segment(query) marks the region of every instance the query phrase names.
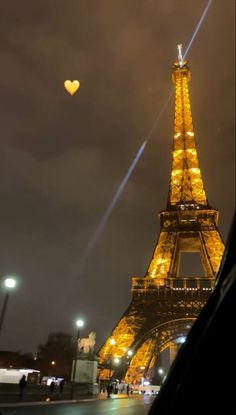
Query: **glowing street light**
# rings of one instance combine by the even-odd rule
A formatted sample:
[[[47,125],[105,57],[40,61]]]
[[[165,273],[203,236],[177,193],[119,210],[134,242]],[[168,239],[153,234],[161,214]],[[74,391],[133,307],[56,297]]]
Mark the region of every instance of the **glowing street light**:
[[[75,323],[78,329],[74,347],[73,360],[73,368],[71,388],[71,400],[73,399],[74,395],[74,390],[75,380],[77,361],[77,354],[78,340],[80,339],[81,335],[81,329],[84,325],[84,321],[82,319],[78,319]]]
[[[6,292],[2,309],[0,319],[0,331],[1,331],[3,324],[6,311],[9,299],[10,291],[15,288],[16,284],[16,282],[15,278],[11,277],[6,277],[4,280],[4,287]]]
[[[79,328],[83,327],[84,325],[84,321],[80,319],[79,318],[76,322],[76,326]]]
[[[126,361],[127,369],[125,370],[129,370],[129,366],[130,366],[133,354],[133,352],[130,348],[127,352]]]
[[[4,283],[7,288],[11,288],[10,289],[15,287],[16,283],[15,279],[11,277],[9,277],[5,279]]]

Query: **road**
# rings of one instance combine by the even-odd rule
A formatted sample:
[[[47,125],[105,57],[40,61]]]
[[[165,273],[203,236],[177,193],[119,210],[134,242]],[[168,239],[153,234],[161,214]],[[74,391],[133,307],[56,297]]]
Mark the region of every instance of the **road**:
[[[146,396],[137,396],[139,397],[121,398],[116,398],[97,400],[88,402],[70,403],[62,403],[58,404],[52,403],[50,404],[28,405],[24,407],[0,407],[0,414],[3,415],[147,415],[148,411],[153,400],[153,398]]]

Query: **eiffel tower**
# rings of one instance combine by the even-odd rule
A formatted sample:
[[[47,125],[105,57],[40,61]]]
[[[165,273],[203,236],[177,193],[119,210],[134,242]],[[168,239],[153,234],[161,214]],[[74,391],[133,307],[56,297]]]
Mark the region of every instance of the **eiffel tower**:
[[[172,345],[177,338],[186,335],[191,325],[198,315],[214,287],[215,276],[219,268],[224,249],[224,245],[218,229],[218,211],[210,207],[203,184],[198,158],[192,119],[188,85],[190,78],[190,71],[187,61],[183,60],[182,53],[182,45],[178,45],[178,61],[174,64],[172,78],[175,85],[175,111],[171,174],[170,181],[168,199],[166,210],[160,212],[160,235],[145,277],[132,277],[132,300],[129,306],[107,340],[99,351],[100,379],[108,379],[112,376],[124,378],[128,383],[137,382],[148,374],[156,363],[160,353]],[[189,277],[180,275],[180,260],[181,254],[186,252],[198,252],[202,262],[203,274]],[[115,368],[114,357],[119,358],[120,365]]]

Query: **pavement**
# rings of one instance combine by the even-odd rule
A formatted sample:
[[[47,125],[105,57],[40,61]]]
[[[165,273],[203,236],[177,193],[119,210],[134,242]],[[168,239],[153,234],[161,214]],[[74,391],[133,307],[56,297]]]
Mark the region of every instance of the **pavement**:
[[[10,407],[18,407],[35,406],[54,405],[67,404],[71,404],[71,403],[75,404],[81,402],[90,402],[98,400],[104,400],[108,399],[106,394],[100,394],[96,396],[87,397],[71,400],[49,400],[33,402],[26,402],[8,403],[10,402],[4,403],[0,403],[0,408],[3,407],[5,408]],[[124,399],[129,398],[129,399],[133,396],[128,396],[124,394],[112,394],[109,399]]]

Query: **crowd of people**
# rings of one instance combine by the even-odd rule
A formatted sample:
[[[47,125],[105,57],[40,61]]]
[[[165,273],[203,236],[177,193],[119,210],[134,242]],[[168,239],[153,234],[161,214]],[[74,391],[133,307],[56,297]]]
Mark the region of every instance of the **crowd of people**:
[[[59,397],[61,397],[62,396],[65,383],[64,379],[61,379],[58,384],[57,384],[56,380],[52,380],[49,386],[50,396],[51,397],[55,396],[54,395],[55,387],[58,386],[59,388],[59,392],[57,388],[57,390],[59,393]],[[24,394],[24,391],[27,385],[27,382],[26,377],[24,374],[19,381],[19,395],[20,399],[22,399]]]
[[[106,387],[99,391],[102,393],[106,393],[108,398],[110,398],[111,394],[115,394],[124,393],[128,396],[133,393],[133,388],[129,384],[125,384],[125,383],[120,384],[113,382],[109,382]],[[53,378],[48,386],[49,392],[48,396],[48,400],[50,400],[54,399],[56,395],[60,398],[62,397],[64,387],[65,383],[64,379],[55,379]],[[27,386],[27,380],[25,375],[23,375],[19,381],[19,395],[20,401],[23,397],[25,389]]]
[[[112,393],[116,394],[120,393],[124,393],[124,391],[127,395],[128,396],[133,393],[133,389],[131,388],[129,384],[125,385],[122,386],[122,389],[119,388],[118,384],[114,384],[110,382],[111,383],[108,383],[106,390],[108,399],[110,397]]]

